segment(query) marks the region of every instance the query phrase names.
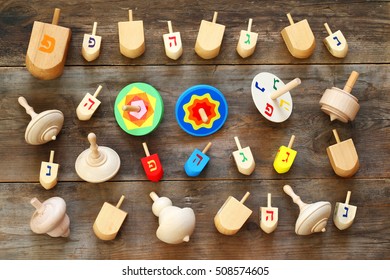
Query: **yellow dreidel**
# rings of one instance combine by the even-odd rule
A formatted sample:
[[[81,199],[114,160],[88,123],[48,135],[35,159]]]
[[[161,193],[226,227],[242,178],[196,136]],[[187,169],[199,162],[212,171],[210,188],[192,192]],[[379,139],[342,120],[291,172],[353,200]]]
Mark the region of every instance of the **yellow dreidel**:
[[[355,218],[357,210],[357,207],[349,204],[350,197],[351,195],[351,191],[348,191],[345,203],[336,202],[333,218],[334,223],[338,229],[343,230],[349,228],[352,224]]]
[[[101,36],[97,36],[96,33],[97,26],[97,22],[94,22],[92,33],[93,34],[84,34],[83,42],[82,47],[82,54],[85,59],[89,62],[93,61],[93,60],[97,59],[100,53],[101,40]]]
[[[238,232],[247,220],[252,213],[252,211],[243,204],[249,196],[250,194],[248,191],[240,201],[231,196],[230,195],[223,205],[219,210],[216,215],[214,219],[214,223],[216,227],[219,232],[225,235],[233,235]]]
[[[37,78],[44,80],[54,79],[60,76],[63,72],[71,36],[71,30],[67,28],[58,25],[60,13],[60,9],[55,8],[52,24],[44,23],[38,21],[34,21],[33,27],[28,47],[26,58],[26,67],[31,74]]]
[[[248,25],[248,30],[241,30],[236,50],[241,57],[244,58],[251,56],[253,54],[256,47],[258,35],[257,33],[251,32],[252,20],[250,17]]]
[[[41,185],[47,190],[53,188],[57,183],[57,178],[59,166],[59,164],[53,163],[54,157],[54,153],[56,153],[52,150],[51,150],[49,162],[44,162],[43,160],[41,164],[39,180]]]
[[[338,58],[343,58],[347,55],[348,49],[348,45],[346,40],[344,36],[340,30],[339,30],[334,33],[333,34],[326,22],[324,25],[329,35],[323,41],[329,52],[334,56]]]
[[[296,23],[295,24],[290,14],[288,12],[287,16],[290,23],[290,26],[285,27],[281,32],[284,41],[291,55],[297,58],[308,58],[313,52],[316,46],[315,42],[315,38],[307,20],[305,19]]]
[[[182,43],[181,39],[180,32],[173,32],[171,21],[167,21],[168,25],[169,33],[163,35],[163,39],[165,48],[165,52],[168,57],[174,60],[177,60],[181,56],[183,52]]]
[[[113,240],[116,236],[122,225],[128,213],[120,209],[119,209],[125,197],[122,195],[119,201],[116,206],[114,206],[106,202],[103,205],[95,221],[93,226],[93,230],[97,237],[102,240]]]
[[[238,150],[233,152],[233,156],[239,172],[245,175],[251,175],[255,168],[255,162],[251,151],[249,146],[244,148],[242,148],[240,143],[238,137],[234,137],[234,139],[238,148]]]
[[[212,22],[207,21],[202,19],[195,46],[195,51],[201,58],[206,59],[210,59],[215,58],[219,54],[225,30],[225,26],[220,24],[216,24],[218,13],[214,11],[214,14]]]
[[[354,175],[358,171],[359,167],[359,162],[358,155],[356,150],[352,138],[341,142],[336,129],[333,129],[333,133],[337,143],[328,147],[326,150],[332,167],[336,174],[342,177],[350,177]]]
[[[144,53],[145,49],[145,43],[144,34],[143,21],[139,20],[140,21],[133,21],[132,10],[129,10],[129,21],[125,22],[118,22],[120,50],[121,54],[127,57],[132,58],[136,58],[140,56]]]
[[[84,121],[89,120],[92,116],[101,103],[97,98],[97,97],[100,92],[102,88],[101,84],[99,86],[95,92],[93,96],[89,93],[87,93],[79,104],[76,110],[76,113],[79,120]]]
[[[284,146],[281,146],[278,151],[275,158],[273,165],[275,170],[280,174],[285,173],[289,171],[293,163],[297,153],[297,151],[293,150],[292,147],[293,144],[295,139],[295,135],[292,135],[288,145],[288,147]]]
[[[271,193],[268,193],[267,200],[267,207],[260,207],[260,211],[261,217],[260,222],[260,226],[263,231],[267,233],[272,233],[276,228],[278,224],[278,208],[276,207],[271,207]]]

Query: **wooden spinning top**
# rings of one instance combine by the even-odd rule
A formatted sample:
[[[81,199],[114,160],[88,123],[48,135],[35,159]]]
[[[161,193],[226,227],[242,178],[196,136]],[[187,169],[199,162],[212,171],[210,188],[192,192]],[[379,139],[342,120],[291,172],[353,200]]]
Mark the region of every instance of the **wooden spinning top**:
[[[18,101],[21,106],[25,108],[27,114],[31,115],[31,120],[26,129],[25,134],[25,141],[29,144],[34,145],[38,145],[43,144],[56,139],[56,137],[62,128],[64,120],[64,116],[62,112],[58,110],[47,110],[40,113],[39,114],[35,113],[33,108],[29,105],[24,97],[19,97]]]
[[[298,205],[300,209],[300,213],[297,219],[295,227],[295,231],[297,235],[307,235],[318,232],[325,232],[328,219],[331,213],[331,204],[328,202],[322,201],[310,204],[307,204],[302,201],[299,196],[296,195],[290,185],[285,185],[283,188],[284,192],[292,198],[294,203]]]
[[[251,32],[252,20],[252,18],[250,18],[248,24],[248,29],[246,30],[241,30],[240,35],[236,49],[237,53],[243,58],[249,57],[253,54],[256,47],[257,42],[258,34],[254,32]]]
[[[332,89],[326,89],[319,103],[321,106],[321,110],[330,116],[331,121],[337,119],[344,123],[354,120],[358,111],[360,107],[358,103],[358,99],[351,94],[352,89],[359,75],[359,73],[353,70],[343,90],[332,86]]]
[[[80,178],[88,182],[95,183],[105,182],[115,176],[118,171],[120,167],[120,160],[119,156],[115,151],[108,147],[98,146],[96,142],[96,135],[93,133],[89,133],[88,140],[90,144],[90,148],[85,150],[80,154],[76,160],[75,165],[76,171]]]
[[[70,223],[69,217],[66,213],[66,203],[62,198],[58,197],[53,197],[41,203],[37,198],[33,198],[30,202],[36,209],[36,210],[32,216],[30,223],[31,230],[35,233],[39,234],[43,234],[47,233],[49,236],[56,237],[68,237],[70,233],[69,227]]]
[[[349,204],[351,193],[352,192],[348,190],[346,198],[345,203],[337,202],[336,203],[334,211],[333,218],[334,223],[338,229],[343,230],[349,228],[352,224],[355,218],[357,210],[357,207]]]

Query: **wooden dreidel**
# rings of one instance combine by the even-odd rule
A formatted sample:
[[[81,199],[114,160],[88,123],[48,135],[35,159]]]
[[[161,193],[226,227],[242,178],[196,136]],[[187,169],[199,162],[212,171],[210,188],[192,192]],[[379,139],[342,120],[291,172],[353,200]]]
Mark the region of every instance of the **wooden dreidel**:
[[[75,164],[75,168],[77,173],[80,178],[88,182],[93,183],[97,183],[104,182],[110,179],[115,176],[118,171],[120,167],[120,160],[119,156],[115,151],[108,147],[98,146],[96,142],[96,135],[93,133],[89,133],[88,140],[90,144],[90,148],[85,150],[80,154],[76,160]]]
[[[210,59],[215,58],[219,54],[225,30],[225,26],[220,24],[216,24],[218,13],[214,12],[213,18],[212,22],[204,20],[202,20],[198,34],[195,46],[195,51],[201,58],[206,59]]]
[[[97,26],[97,22],[94,22],[92,33],[93,34],[84,34],[83,42],[82,47],[82,54],[85,60],[89,62],[93,61],[93,60],[97,59],[100,53],[101,41],[101,36],[97,36],[96,33]]]
[[[236,49],[239,55],[243,58],[249,57],[253,54],[256,47],[258,35],[257,33],[251,32],[252,20],[252,18],[250,18],[248,24],[248,30],[241,30],[240,35]]]
[[[114,206],[107,202],[104,203],[93,225],[93,230],[95,234],[99,239],[104,240],[113,240],[116,236],[122,225],[128,213],[120,209],[120,207],[125,197],[122,195],[119,201],[116,206]]]
[[[26,58],[26,67],[31,74],[37,78],[44,80],[54,79],[60,76],[63,72],[71,36],[71,30],[67,28],[58,25],[58,22],[60,14],[60,9],[55,8],[52,24],[44,23],[38,21],[34,21],[33,27],[28,47]]]
[[[245,175],[251,175],[255,168],[255,162],[251,151],[249,146],[244,148],[242,148],[240,143],[238,137],[235,136],[234,139],[238,148],[238,150],[233,152],[233,156],[237,167],[240,173],[244,174]]]
[[[150,196],[154,202],[152,206],[152,211],[155,216],[159,217],[159,226],[156,232],[156,236],[162,241],[169,244],[178,244],[184,242],[188,242],[194,230],[196,221],[194,211],[190,208],[187,207],[183,208],[172,206],[172,202],[169,198],[165,197],[160,197],[155,193],[151,191]]]
[[[275,170],[280,174],[285,173],[289,171],[295,159],[297,152],[298,151],[293,150],[292,147],[293,144],[295,139],[295,135],[292,135],[288,145],[288,147],[284,146],[281,146],[278,151],[275,158],[273,165]]]
[[[47,110],[40,113],[39,114],[35,113],[34,109],[29,105],[24,97],[19,97],[18,101],[21,106],[25,108],[27,114],[31,115],[31,120],[28,125],[25,132],[25,141],[29,144],[34,145],[38,145],[46,143],[50,141],[55,140],[58,134],[61,130],[64,122],[64,116],[62,112],[58,110]]]
[[[341,142],[336,129],[333,129],[333,133],[337,143],[328,147],[326,151],[332,167],[334,171],[338,176],[345,177],[350,177],[354,175],[358,171],[359,167],[359,162],[358,155],[353,142],[351,138],[347,140]]]
[[[198,176],[205,167],[209,161],[210,158],[206,155],[207,152],[213,143],[209,142],[202,152],[196,148],[188,159],[184,166],[185,171],[188,176],[194,177]]]
[[[327,23],[323,24],[329,35],[323,41],[329,52],[334,56],[338,58],[343,58],[347,55],[348,49],[348,45],[346,40],[341,31],[339,30],[333,33],[332,32],[329,27]]]
[[[333,215],[333,219],[334,223],[338,229],[343,230],[349,228],[352,224],[354,220],[356,215],[357,207],[349,204],[350,197],[351,195],[351,191],[348,191],[345,203],[337,202],[335,206],[334,214]]]
[[[165,50],[166,55],[170,58],[174,60],[177,60],[182,55],[183,51],[182,43],[181,39],[180,32],[173,32],[171,21],[167,21],[168,25],[169,33],[163,35],[163,38]]]
[[[248,191],[240,201],[231,196],[228,197],[228,198],[219,210],[214,218],[214,223],[216,227],[219,232],[225,235],[233,235],[238,232],[247,220],[252,213],[250,209],[244,205],[244,203],[250,194]]]
[[[70,234],[69,226],[71,221],[66,213],[66,203],[62,198],[58,197],[53,197],[41,203],[37,198],[34,198],[30,201],[31,205],[35,207],[36,210],[33,214],[30,221],[30,225],[31,229],[34,233],[41,234],[47,234],[52,237],[68,237]]]
[[[49,162],[42,161],[41,165],[40,172],[39,180],[41,185],[47,190],[53,188],[57,183],[57,178],[59,166],[59,164],[53,163],[54,157],[54,153],[56,153],[52,150],[51,150]]]
[[[146,157],[141,158],[142,165],[146,174],[148,179],[153,182],[158,182],[163,176],[164,172],[159,158],[157,153],[150,155],[148,148],[146,143],[144,141],[143,146],[146,156]]]
[[[100,92],[102,88],[101,84],[99,86],[95,92],[93,96],[89,93],[87,93],[79,104],[76,110],[76,113],[79,120],[84,121],[89,120],[92,116],[101,103],[97,98],[97,97]]]
[[[359,73],[355,71],[352,71],[345,86],[342,90],[333,86],[331,89],[326,89],[319,103],[321,106],[321,110],[330,116],[331,121],[337,119],[344,123],[355,120],[356,115],[359,110],[360,106],[356,97],[351,94],[352,89],[359,75]]]
[[[261,217],[260,222],[260,226],[263,231],[267,233],[272,233],[276,228],[278,224],[278,208],[276,207],[271,207],[271,193],[268,193],[267,200],[267,207],[260,207],[260,213]]]
[[[144,34],[143,21],[133,21],[132,10],[129,10],[129,21],[125,22],[118,22],[120,50],[121,54],[127,57],[132,58],[136,58],[140,56],[144,53],[145,49],[145,43]]]
[[[285,27],[281,32],[284,41],[291,55],[297,58],[308,58],[312,54],[314,50],[316,45],[315,38],[307,20],[305,19],[296,23],[295,24],[290,14],[288,12],[287,17],[290,23],[290,26]]]
[[[328,220],[331,213],[331,204],[326,201],[320,201],[315,203],[309,204],[303,203],[300,197],[295,194],[293,190],[288,184],[283,187],[284,192],[292,198],[294,203],[298,205],[300,210],[300,213],[297,219],[295,227],[295,233],[298,235],[308,235],[313,233],[322,232],[326,232],[326,225]]]

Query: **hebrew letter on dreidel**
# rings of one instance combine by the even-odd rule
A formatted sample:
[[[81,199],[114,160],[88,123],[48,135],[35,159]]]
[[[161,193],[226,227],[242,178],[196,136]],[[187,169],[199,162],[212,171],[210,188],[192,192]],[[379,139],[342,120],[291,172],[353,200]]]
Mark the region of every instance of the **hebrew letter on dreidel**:
[[[271,117],[273,113],[274,109],[272,105],[268,103],[267,102],[265,110],[265,114]]]
[[[267,222],[270,217],[270,221],[273,221],[273,217],[274,211],[268,211],[267,209],[266,213],[267,215],[266,216],[266,220]]]
[[[266,91],[265,90],[265,88],[261,88],[258,83],[257,81],[255,84],[255,87],[258,89],[262,92]]]
[[[193,161],[193,163],[195,163],[197,159],[198,158],[199,160],[200,161],[196,164],[197,166],[202,162],[203,158],[200,154],[196,154],[196,156],[197,158],[195,158]]]
[[[147,162],[148,164],[148,165],[150,172],[152,172],[156,170],[157,170],[157,166],[155,160],[151,160]]]
[[[89,43],[88,46],[89,48],[93,48],[95,46],[96,42],[94,38],[92,37],[90,37],[88,43]]]
[[[176,40],[176,36],[171,36],[173,37],[169,37],[169,40],[173,40],[174,46],[178,45],[177,44]],[[172,42],[170,42],[169,46],[172,47]]]
[[[88,110],[90,110],[93,106],[95,103],[91,98],[88,98],[89,103],[90,101],[90,107],[89,105]],[[84,106],[85,108],[88,104],[88,102],[84,104]]]
[[[54,38],[49,36],[45,34],[44,33],[44,37],[41,42],[41,46],[39,48],[40,51],[48,53],[52,53],[54,49],[55,45],[55,40]]]
[[[52,168],[49,164],[47,167],[48,170],[46,174],[44,175],[49,176],[51,175],[51,168]]]

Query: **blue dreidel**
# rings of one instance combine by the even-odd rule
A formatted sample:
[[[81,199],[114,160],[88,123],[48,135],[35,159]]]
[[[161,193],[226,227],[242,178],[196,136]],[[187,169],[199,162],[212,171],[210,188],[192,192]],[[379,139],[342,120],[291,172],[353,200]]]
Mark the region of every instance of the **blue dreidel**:
[[[209,142],[202,152],[196,148],[193,152],[187,161],[184,166],[185,171],[188,176],[194,177],[198,176],[207,164],[210,158],[206,155],[207,152],[213,143]]]

